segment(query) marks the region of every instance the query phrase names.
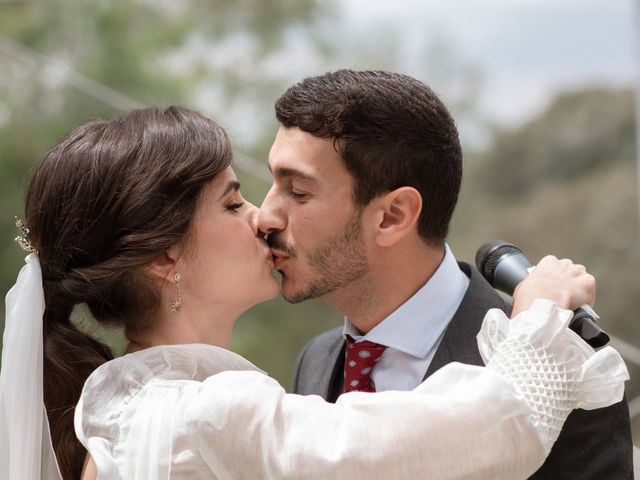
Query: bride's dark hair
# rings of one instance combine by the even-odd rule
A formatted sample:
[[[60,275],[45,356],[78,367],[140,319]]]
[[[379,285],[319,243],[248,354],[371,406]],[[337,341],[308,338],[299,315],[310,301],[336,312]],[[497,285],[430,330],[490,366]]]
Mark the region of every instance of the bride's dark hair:
[[[128,329],[144,328],[142,324],[159,306],[159,293],[145,277],[142,267],[186,235],[200,194],[205,185],[231,163],[231,148],[225,131],[214,122],[193,111],[178,107],[163,109],[154,108],[135,110],[113,120],[92,122],[78,127],[58,142],[35,168],[28,189],[26,200],[26,222],[33,244],[38,250],[42,269],[46,308],[44,316],[44,395],[54,449],[64,479],[78,479],[81,473],[86,452],[75,437],[73,425],[74,409],[86,379],[95,368],[113,357],[108,347],[77,329],[69,319],[74,305],[85,303],[99,322],[124,324]]]

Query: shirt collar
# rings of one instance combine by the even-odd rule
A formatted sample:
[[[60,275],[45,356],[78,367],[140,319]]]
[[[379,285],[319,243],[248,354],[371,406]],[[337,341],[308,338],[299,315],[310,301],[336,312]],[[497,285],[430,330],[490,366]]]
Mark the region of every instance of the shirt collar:
[[[448,245],[445,244],[445,255],[439,267],[426,284],[396,310],[365,335],[361,335],[352,323],[345,317],[343,335],[349,335],[356,341],[372,341],[406,353],[415,357],[422,358],[426,357],[440,337],[453,317],[459,306],[469,285],[469,279],[459,268],[455,258]]]

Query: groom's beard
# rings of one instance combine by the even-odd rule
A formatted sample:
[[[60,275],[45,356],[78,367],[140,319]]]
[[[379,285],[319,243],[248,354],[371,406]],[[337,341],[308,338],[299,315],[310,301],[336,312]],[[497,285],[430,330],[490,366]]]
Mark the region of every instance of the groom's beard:
[[[309,253],[307,264],[298,263],[297,267],[299,277],[304,277],[306,285],[302,285],[294,291],[290,291],[285,284],[294,280],[281,270],[283,286],[282,295],[289,302],[296,303],[309,299],[322,297],[344,287],[350,283],[363,277],[369,270],[362,233],[361,213],[357,211],[343,229],[335,236],[322,245],[317,247]],[[277,234],[270,234],[267,239],[270,247],[284,252],[294,261],[301,262],[297,252],[284,243],[280,241]],[[303,275],[299,272],[301,268],[306,270]]]

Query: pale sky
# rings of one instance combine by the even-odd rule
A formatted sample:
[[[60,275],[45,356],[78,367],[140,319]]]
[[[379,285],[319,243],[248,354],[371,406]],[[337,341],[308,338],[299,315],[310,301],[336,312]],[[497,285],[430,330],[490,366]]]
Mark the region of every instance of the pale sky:
[[[372,25],[390,23],[402,24],[406,42],[404,58],[407,70],[416,69],[410,54],[412,44],[438,37],[443,38],[461,58],[477,66],[482,74],[483,82],[481,100],[482,108],[491,116],[505,123],[516,123],[527,118],[544,107],[553,93],[562,90],[597,84],[630,85],[634,82],[634,72],[640,56],[636,45],[634,0],[397,0],[391,1],[341,0],[343,11],[354,31],[365,33],[370,30]]]
[[[359,69],[380,68],[410,74],[429,84],[453,110],[466,146],[484,146],[489,138],[489,124],[514,127],[544,110],[556,93],[591,86],[632,86],[640,59],[640,49],[635,48],[637,41],[634,3],[640,0],[334,0],[330,9],[317,11],[316,24],[331,47],[329,59],[318,56],[317,49],[304,24],[291,30],[281,49],[261,58],[258,65],[251,53],[261,46],[252,43],[250,38],[240,33],[212,49],[196,43],[189,45],[176,56],[178,69],[196,57],[204,57],[214,70],[226,64],[250,77],[258,71],[263,79],[277,79],[281,85],[290,85],[304,77],[346,67]],[[227,127],[238,145],[249,144],[272,118],[271,100],[246,91],[242,100],[229,105],[224,104],[225,95],[213,81],[202,85],[195,95],[197,105],[212,106],[215,114],[222,104]],[[466,115],[464,108],[456,108],[470,98],[475,99],[475,115]]]

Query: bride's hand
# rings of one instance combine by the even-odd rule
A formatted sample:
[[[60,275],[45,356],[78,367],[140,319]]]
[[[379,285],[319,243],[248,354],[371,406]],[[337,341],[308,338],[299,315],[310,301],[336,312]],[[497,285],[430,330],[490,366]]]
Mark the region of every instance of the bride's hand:
[[[535,298],[545,298],[554,301],[559,308],[574,310],[585,304],[593,305],[595,300],[596,284],[595,278],[587,272],[584,266],[575,264],[571,260],[565,259],[560,260],[551,255],[542,258],[533,271],[516,287],[513,298],[513,305],[512,318],[519,313],[528,309]]]

